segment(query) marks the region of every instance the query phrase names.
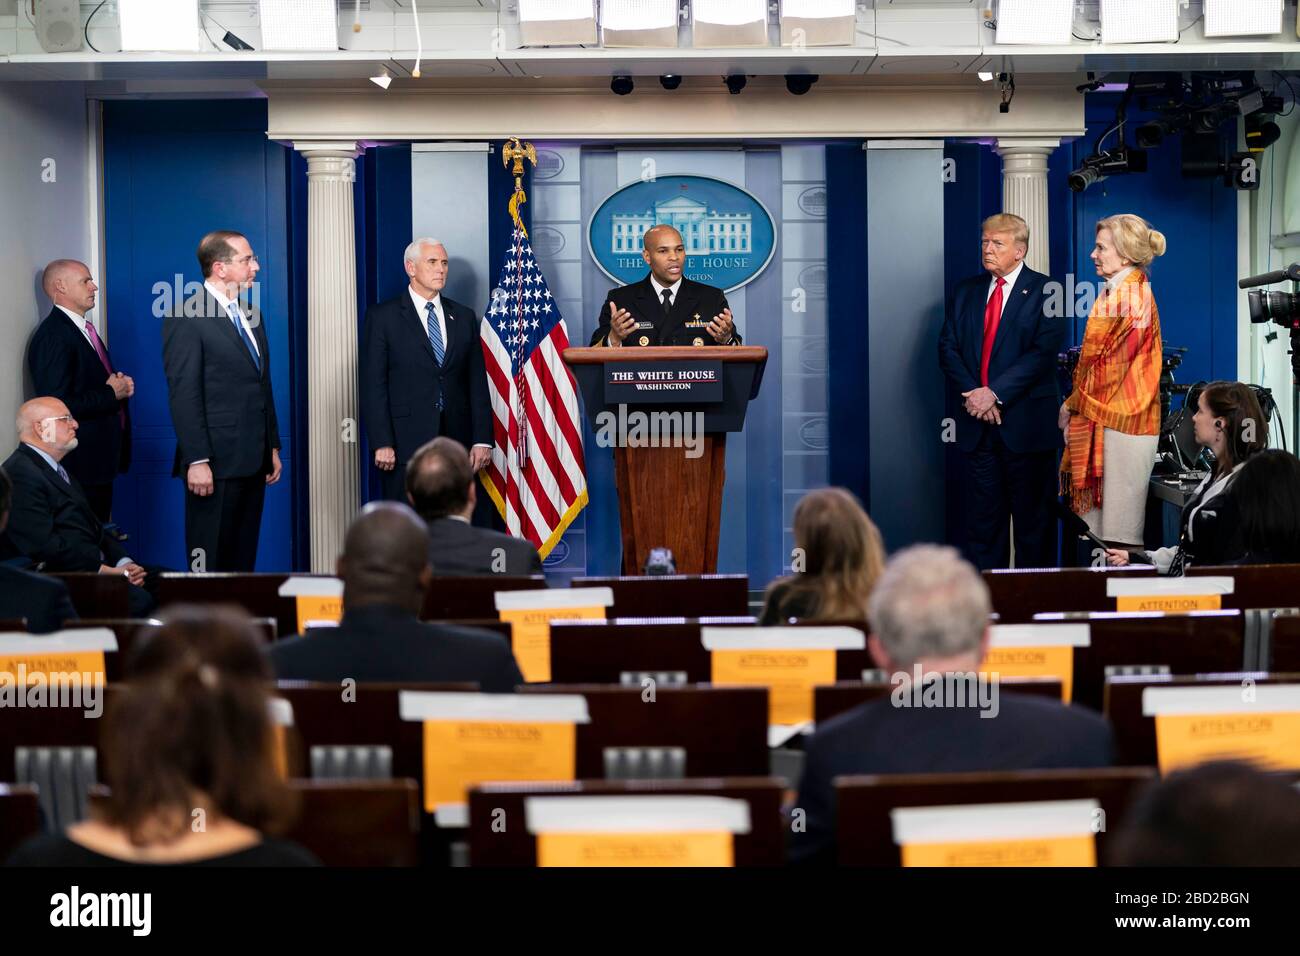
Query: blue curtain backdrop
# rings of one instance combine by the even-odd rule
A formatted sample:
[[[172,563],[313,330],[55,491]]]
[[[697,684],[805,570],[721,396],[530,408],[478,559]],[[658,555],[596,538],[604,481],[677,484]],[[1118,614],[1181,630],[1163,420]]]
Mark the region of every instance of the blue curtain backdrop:
[[[291,151],[268,140],[265,100],[110,102],[104,104],[104,204],[106,271],[103,281],[111,346],[117,366],[134,377],[132,470],[116,482],[114,514],[131,537],[127,547],[135,559],[181,569],[190,567],[184,546],[183,483],[171,477],[175,443],[161,358],[161,311],[184,293],[186,283],[202,281],[194,251],[204,232],[227,227],[246,233],[260,261],[260,305],[267,324],[275,402],[280,424],[284,478],[267,491],[257,565],[266,570],[301,567],[300,529],[305,517],[295,504],[299,459],[295,419],[306,413],[300,381],[292,369],[294,356],[302,353],[298,331],[305,321],[305,301],[293,287],[305,274],[291,244]]]

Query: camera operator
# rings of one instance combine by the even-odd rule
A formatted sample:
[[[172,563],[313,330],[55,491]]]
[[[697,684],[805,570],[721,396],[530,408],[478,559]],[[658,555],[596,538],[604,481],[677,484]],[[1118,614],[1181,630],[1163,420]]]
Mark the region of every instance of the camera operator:
[[[1180,576],[1188,564],[1211,565],[1224,564],[1241,558],[1245,550],[1234,494],[1228,493],[1248,460],[1266,447],[1268,428],[1263,412],[1253,390],[1241,382],[1215,381],[1201,391],[1193,420],[1195,441],[1214,455],[1216,466],[1202,480],[1182,511],[1179,546],[1146,552],[1107,548],[1107,564],[1120,567],[1134,561],[1154,564],[1161,574]]]

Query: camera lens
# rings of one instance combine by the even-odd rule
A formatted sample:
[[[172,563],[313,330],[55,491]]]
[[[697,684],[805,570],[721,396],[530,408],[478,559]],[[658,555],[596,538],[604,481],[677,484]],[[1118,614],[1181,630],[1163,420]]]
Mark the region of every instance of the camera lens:
[[[1099,181],[1102,177],[1098,169],[1093,166],[1085,166],[1069,174],[1068,185],[1072,191],[1080,192]]]

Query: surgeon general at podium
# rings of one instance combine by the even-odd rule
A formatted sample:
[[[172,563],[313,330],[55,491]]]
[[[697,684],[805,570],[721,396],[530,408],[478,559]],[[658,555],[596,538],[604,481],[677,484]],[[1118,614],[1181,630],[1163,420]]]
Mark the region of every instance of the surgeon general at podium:
[[[650,268],[650,274],[638,282],[607,292],[598,325],[589,344],[613,347],[630,346],[680,346],[739,345],[741,341],[723,290],[684,278],[683,271],[687,258],[682,237],[673,226],[657,225],[646,232],[643,239],[643,257]]]

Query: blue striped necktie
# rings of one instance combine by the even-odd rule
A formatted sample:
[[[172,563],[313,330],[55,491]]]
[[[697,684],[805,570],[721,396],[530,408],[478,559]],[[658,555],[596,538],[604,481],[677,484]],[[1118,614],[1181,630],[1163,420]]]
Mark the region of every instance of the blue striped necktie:
[[[428,335],[437,363],[441,366],[444,359],[445,349],[437,312],[433,302],[429,301],[426,305]]]
[[[428,337],[435,356],[436,363],[441,367],[443,363],[445,352],[443,337],[434,303],[430,300],[426,305]],[[444,407],[443,395],[440,385],[437,403],[437,408],[441,411]]]
[[[228,306],[230,317],[239,336],[247,349],[259,372],[261,371],[261,365],[260,356],[243,324],[240,313],[236,304],[232,302]]]

